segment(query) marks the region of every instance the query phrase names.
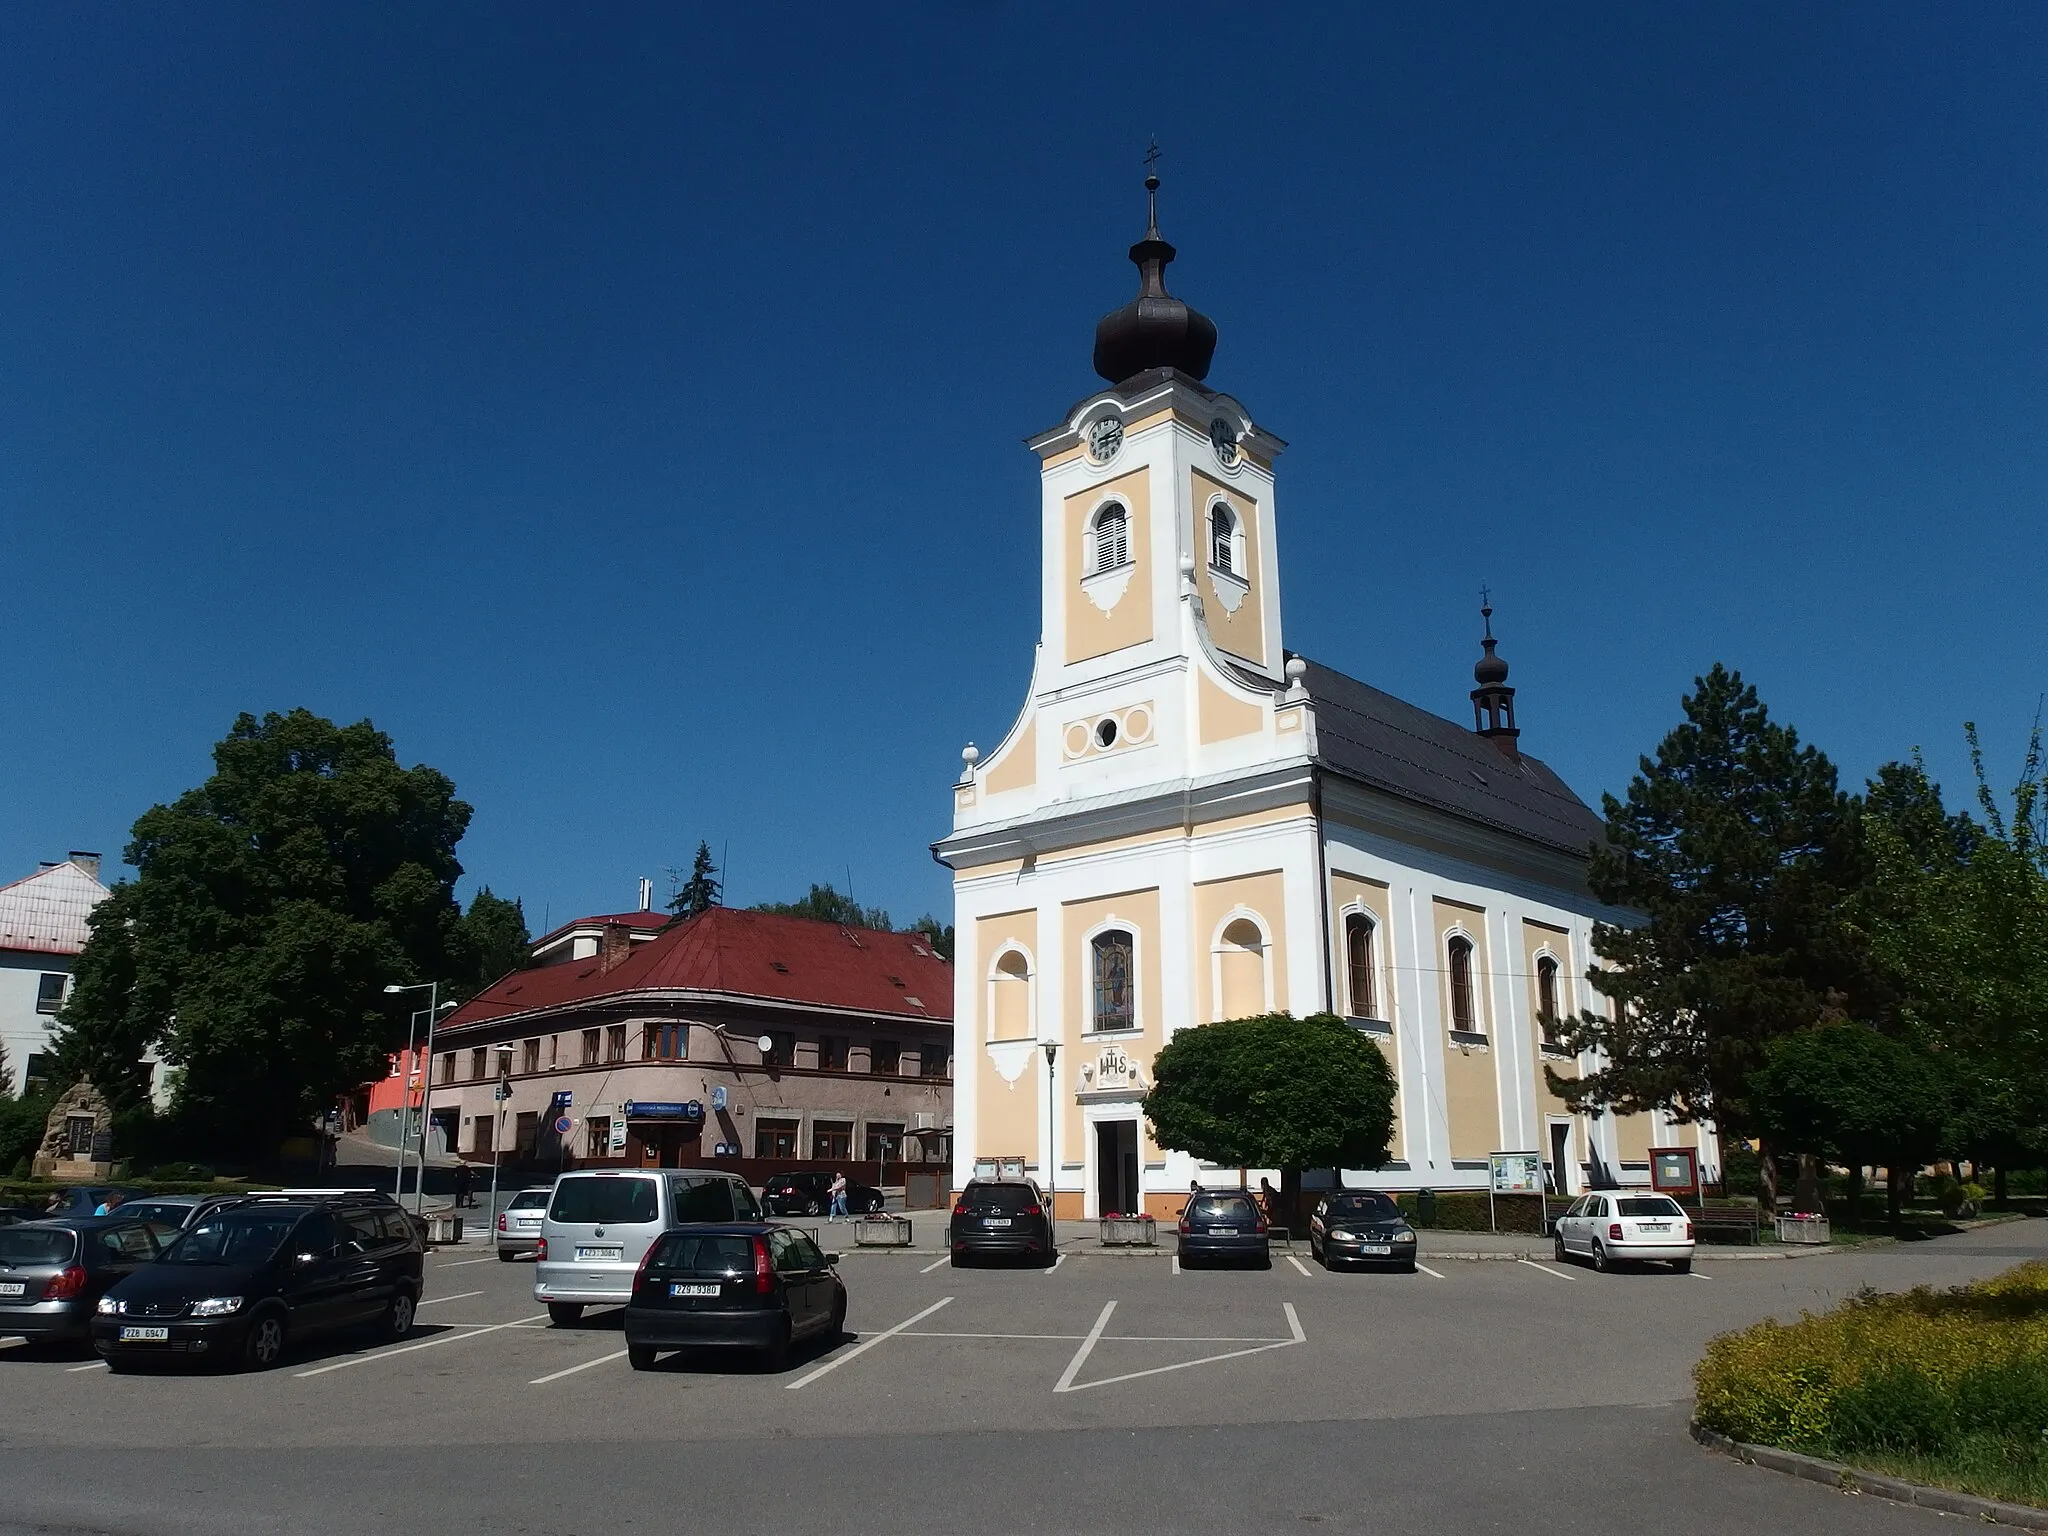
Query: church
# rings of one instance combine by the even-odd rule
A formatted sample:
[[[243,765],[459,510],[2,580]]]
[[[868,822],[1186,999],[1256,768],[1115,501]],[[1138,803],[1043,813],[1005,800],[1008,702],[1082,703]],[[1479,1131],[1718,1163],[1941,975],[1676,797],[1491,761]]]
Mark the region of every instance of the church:
[[[1178,1029],[1275,1010],[1338,1013],[1388,1055],[1400,1087],[1390,1161],[1382,1168],[1325,1171],[1353,1187],[1485,1189],[1492,1151],[1540,1152],[1553,1191],[1648,1182],[1651,1147],[1696,1146],[1704,1178],[1719,1165],[1711,1132],[1650,1116],[1575,1115],[1546,1088],[1545,1064],[1568,1077],[1587,1067],[1557,1043],[1556,1019],[1607,1005],[1586,981],[1593,923],[1625,917],[1594,900],[1585,876],[1602,821],[1543,761],[1522,751],[1509,670],[1486,619],[1468,727],[1287,650],[1282,623],[1277,466],[1286,444],[1241,402],[1207,384],[1218,335],[1214,323],[1168,291],[1154,175],[1148,230],[1129,253],[1140,274],[1137,297],[1098,323],[1092,362],[1105,383],[1027,443],[1040,460],[1042,628],[1023,709],[991,750],[964,749],[951,830],[933,852],[953,872],[956,910],[954,1188],[979,1171],[1022,1171],[1053,1188],[1059,1217],[1177,1212],[1191,1181],[1232,1184],[1276,1170],[1215,1170],[1153,1143],[1141,1107],[1155,1053]]]

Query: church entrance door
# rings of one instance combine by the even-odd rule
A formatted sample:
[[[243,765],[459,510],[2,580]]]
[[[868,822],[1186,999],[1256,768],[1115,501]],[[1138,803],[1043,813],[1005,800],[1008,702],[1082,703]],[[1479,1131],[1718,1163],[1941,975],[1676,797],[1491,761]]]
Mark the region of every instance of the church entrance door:
[[[1096,1171],[1099,1214],[1119,1213],[1134,1214],[1141,1208],[1137,1124],[1134,1119],[1096,1122]]]

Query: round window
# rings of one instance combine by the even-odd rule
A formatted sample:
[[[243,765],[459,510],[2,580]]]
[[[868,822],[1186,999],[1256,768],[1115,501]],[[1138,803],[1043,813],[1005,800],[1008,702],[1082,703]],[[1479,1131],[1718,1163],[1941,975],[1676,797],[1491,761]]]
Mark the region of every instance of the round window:
[[[1108,717],[1099,722],[1095,730],[1095,738],[1099,746],[1106,749],[1115,744],[1118,732],[1116,721]]]

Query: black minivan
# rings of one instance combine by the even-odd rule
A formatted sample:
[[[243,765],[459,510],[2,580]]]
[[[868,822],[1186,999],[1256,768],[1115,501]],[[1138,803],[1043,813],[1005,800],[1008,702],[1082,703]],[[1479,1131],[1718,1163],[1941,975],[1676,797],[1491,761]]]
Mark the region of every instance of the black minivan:
[[[368,1324],[393,1341],[410,1332],[423,1281],[423,1246],[409,1217],[386,1196],[252,1197],[215,1209],[176,1237],[157,1260],[127,1277],[101,1297],[92,1326],[93,1345],[115,1372],[157,1361],[199,1358],[249,1370],[276,1365],[289,1341]]]

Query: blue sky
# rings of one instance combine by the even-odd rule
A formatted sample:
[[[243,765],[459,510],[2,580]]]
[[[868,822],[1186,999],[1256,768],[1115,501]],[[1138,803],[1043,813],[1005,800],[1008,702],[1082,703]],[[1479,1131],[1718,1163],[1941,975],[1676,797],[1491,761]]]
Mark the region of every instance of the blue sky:
[[[9,726],[0,736],[0,877],[81,846],[117,854],[137,813],[204,778],[209,747],[241,709],[368,716],[477,806],[464,864],[541,921],[619,907],[704,838],[729,851],[732,900],[774,899],[828,878],[906,919],[949,900],[926,845],[945,830],[960,744],[996,741],[1020,704],[1037,629],[1035,463],[1020,443],[1089,391],[1092,323],[1131,294],[1143,145],[1161,137],[1173,285],[1221,327],[1212,380],[1288,441],[1278,500],[1287,643],[1435,710],[1465,719],[1481,581],[1491,582],[1528,747],[1589,797],[1622,787],[1696,673],[1725,659],[1855,778],[1920,744],[1953,794],[1967,779],[1960,727],[1974,717],[2008,778],[2044,682],[2042,511],[2048,495],[2048,14],[2038,5],[1340,8],[1321,18],[1201,4],[1148,12],[977,3],[923,8],[471,7],[11,6],[0,20],[0,613]]]

